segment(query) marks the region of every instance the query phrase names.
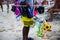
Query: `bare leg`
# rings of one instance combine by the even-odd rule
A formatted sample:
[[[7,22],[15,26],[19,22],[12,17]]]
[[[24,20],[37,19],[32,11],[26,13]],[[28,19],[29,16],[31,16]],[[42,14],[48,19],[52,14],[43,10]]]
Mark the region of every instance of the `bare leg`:
[[[30,27],[25,27],[24,25],[23,32],[23,40],[28,40],[28,36],[29,30]]]
[[[10,1],[8,0],[7,1],[7,13],[9,13],[9,5]]]
[[[50,14],[50,19],[49,20],[50,22],[53,21],[53,10],[55,9],[51,9],[48,11]]]
[[[50,15],[50,21],[53,21],[53,12],[51,12]]]
[[[7,13],[9,13],[9,6],[7,6]]]
[[[1,8],[3,13],[3,7],[1,3]]]

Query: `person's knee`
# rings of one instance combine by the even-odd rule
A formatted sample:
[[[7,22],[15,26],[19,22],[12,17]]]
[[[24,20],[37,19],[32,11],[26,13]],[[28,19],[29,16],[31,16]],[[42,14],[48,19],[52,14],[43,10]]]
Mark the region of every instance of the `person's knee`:
[[[1,3],[1,8],[3,8],[2,4]]]

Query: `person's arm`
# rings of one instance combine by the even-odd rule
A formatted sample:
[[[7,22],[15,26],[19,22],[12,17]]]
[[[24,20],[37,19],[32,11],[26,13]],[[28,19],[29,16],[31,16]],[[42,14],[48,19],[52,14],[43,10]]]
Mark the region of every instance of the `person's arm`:
[[[34,17],[39,18],[37,16]]]
[[[56,11],[60,12],[60,9],[56,8],[58,9],[54,9],[54,11]]]
[[[39,19],[38,16],[38,14],[33,17],[36,17],[38,19]]]

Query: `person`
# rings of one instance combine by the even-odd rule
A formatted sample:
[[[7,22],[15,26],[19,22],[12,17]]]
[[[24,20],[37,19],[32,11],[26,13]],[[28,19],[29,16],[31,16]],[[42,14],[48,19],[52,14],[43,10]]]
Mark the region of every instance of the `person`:
[[[42,5],[48,5],[48,1],[47,0],[43,0]]]
[[[0,0],[0,5],[3,13],[3,5],[2,4],[3,0]]]
[[[56,12],[60,12],[60,0],[55,0],[55,2],[54,6],[49,9],[48,10],[49,14],[50,12],[50,17],[49,21],[53,21],[53,13]]]
[[[10,4],[9,0],[7,0],[7,5],[6,3],[7,7],[7,13],[9,13],[9,2]]]
[[[23,32],[23,40],[28,40],[28,36],[30,25],[33,25],[33,16],[31,16],[29,15],[30,11],[29,13],[28,8],[30,9],[30,7],[33,8],[31,7],[33,4],[33,0],[26,0],[25,2],[21,2],[20,6],[21,5],[27,5],[25,6],[27,7],[23,6],[22,7],[21,11],[22,9],[22,14],[21,12],[22,16],[22,22],[24,23]],[[31,4],[31,2],[32,2],[32,3]]]
[[[16,16],[17,21],[20,21],[21,16],[20,13],[21,15],[20,6],[20,1],[18,0],[14,0],[14,6],[13,4],[15,14]]]

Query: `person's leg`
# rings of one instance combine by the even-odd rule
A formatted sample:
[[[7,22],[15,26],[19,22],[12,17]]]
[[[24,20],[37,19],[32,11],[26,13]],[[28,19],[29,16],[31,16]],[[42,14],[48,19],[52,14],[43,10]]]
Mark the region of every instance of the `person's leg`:
[[[1,2],[0,6],[1,4],[2,13],[3,11],[3,6]]]
[[[60,10],[55,8],[51,10],[50,13],[50,21],[53,21],[53,16],[54,12],[59,12]]]
[[[24,25],[23,30],[23,40],[28,40],[28,36],[29,30],[30,27],[25,27]]]
[[[53,8],[50,13],[50,17],[49,21],[53,21]]]
[[[9,13],[9,1],[7,1],[7,13]]]
[[[7,6],[7,13],[9,13],[9,6]]]
[[[53,13],[54,9],[50,9],[49,11],[50,15],[50,19],[49,20],[50,22],[53,21],[53,15],[54,11]]]

